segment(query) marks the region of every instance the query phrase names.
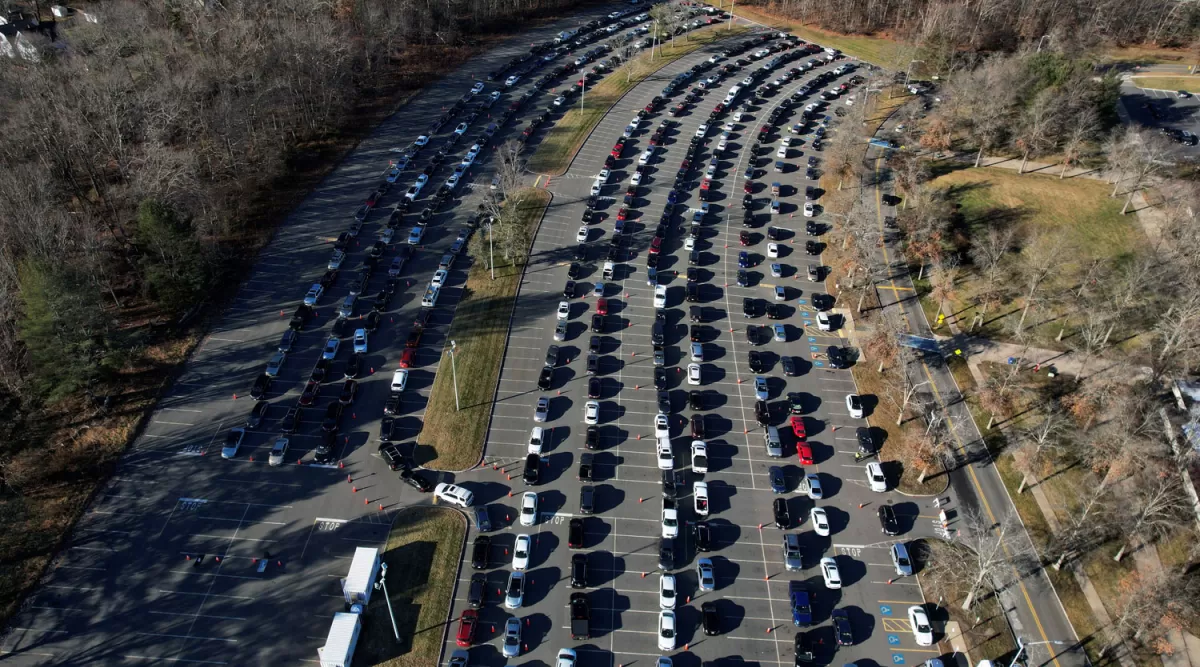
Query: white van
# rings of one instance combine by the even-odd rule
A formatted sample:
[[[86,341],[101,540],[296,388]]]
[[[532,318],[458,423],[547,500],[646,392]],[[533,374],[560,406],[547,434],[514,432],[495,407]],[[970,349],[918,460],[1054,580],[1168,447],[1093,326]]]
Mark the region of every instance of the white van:
[[[345,297],[340,306],[338,312],[339,316],[345,318],[349,318],[353,316],[355,304],[357,299],[357,295],[350,295]]]
[[[421,301],[422,307],[435,307],[440,292],[440,289],[431,285],[427,289]]]
[[[473,504],[473,493],[466,489],[457,485],[448,483],[439,483],[434,490],[434,496],[452,504],[467,508]]]

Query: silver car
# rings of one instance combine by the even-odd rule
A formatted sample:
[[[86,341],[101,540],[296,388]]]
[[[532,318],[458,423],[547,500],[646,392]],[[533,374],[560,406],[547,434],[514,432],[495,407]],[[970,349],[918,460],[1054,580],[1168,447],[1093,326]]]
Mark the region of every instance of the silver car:
[[[548,396],[543,396],[538,399],[535,410],[534,419],[535,422],[545,422],[548,417],[548,409],[550,400]]]
[[[512,658],[519,656],[521,644],[521,625],[520,620],[515,617],[510,617],[505,624],[503,644],[502,652],[505,657]]]
[[[906,548],[903,543],[894,543],[890,549],[891,557],[896,573],[900,576],[911,576],[913,573],[913,565]]]

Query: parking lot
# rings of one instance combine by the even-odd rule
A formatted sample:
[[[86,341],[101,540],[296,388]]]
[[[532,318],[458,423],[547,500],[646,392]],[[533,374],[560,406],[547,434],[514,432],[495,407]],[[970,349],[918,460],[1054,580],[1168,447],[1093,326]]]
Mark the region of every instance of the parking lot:
[[[681,527],[671,571],[678,575],[676,650],[657,649],[658,593],[663,486],[655,449],[655,416],[659,413],[651,330],[655,321],[654,288],[647,283],[647,250],[690,139],[730,86],[764,61],[731,74],[675,120],[632,202],[612,280],[600,276],[626,186],[651,134],[694,83],[685,85],[639,124],[599,197],[584,260],[576,260],[576,238],[593,181],[630,118],[659,94],[667,80],[745,37],[719,43],[670,65],[629,93],[595,130],[566,174],[546,186],[555,196],[534,244],[534,259],[521,288],[483,469],[459,477],[486,507],[493,525],[487,566],[480,571],[488,582],[469,664],[500,664],[504,622],[511,614],[523,620],[521,658],[550,664],[559,648],[576,648],[582,665],[625,665],[666,655],[683,666],[736,656],[747,662],[793,664],[794,628],[787,594],[789,580],[804,581],[812,591],[817,663],[872,661],[885,664],[918,664],[939,655],[935,647],[916,646],[905,611],[924,602],[915,579],[897,576],[889,554],[891,543],[933,534],[937,512],[931,500],[870,491],[862,462],[856,462],[856,430],[869,420],[851,418],[844,398],[856,389],[849,371],[830,367],[825,351],[845,343],[837,331],[818,331],[812,297],[822,285],[807,280],[803,204],[805,170],[810,134],[789,151],[779,174],[763,148],[758,154],[751,244],[742,247],[740,202],[750,143],[772,109],[810,78],[846,62],[844,58],[809,71],[749,110],[722,153],[698,247],[699,301],[684,302],[689,251],[683,247],[702,174],[722,131],[710,128],[664,238],[657,280],[667,288],[664,358]],[[742,317],[743,298],[774,304],[775,285],[783,285],[786,341],[750,346],[744,329],[768,320]],[[783,432],[783,458],[769,458],[755,413],[755,376],[748,363],[750,349],[763,353],[773,423]],[[568,607],[572,555],[586,553],[590,638],[571,640]],[[530,533],[533,543],[521,608],[504,609],[504,592],[518,533]],[[786,497],[792,527],[803,545],[803,571],[787,571],[771,505],[776,497]],[[589,349],[598,334],[598,448],[585,448]],[[698,521],[689,492],[694,479],[708,483],[711,551],[699,554],[691,528]],[[815,464],[800,466],[786,417],[790,392],[801,392],[804,424]],[[703,305],[701,385],[688,385],[690,306]],[[689,473],[690,415],[703,414],[709,466],[705,474]],[[522,470],[533,426],[545,428],[537,485],[522,485]],[[562,341],[555,340],[556,313],[573,262],[579,270]],[[829,617],[834,608],[847,610],[855,640],[838,651]],[[467,549],[452,619],[468,608],[473,553]],[[842,590],[826,590],[816,565],[825,555],[835,558],[844,583]],[[536,526],[519,525],[520,495],[529,489],[539,494]],[[886,502],[899,518],[901,536],[882,535],[876,512]],[[700,604],[714,601],[720,620],[716,637],[700,631]],[[715,591],[699,591],[696,566],[700,556],[713,559]],[[537,385],[549,345],[558,345],[558,363],[547,391]],[[808,512],[815,504],[825,509],[832,535],[820,538],[811,528]],[[825,497],[816,502],[795,491],[803,476],[816,474]],[[785,229],[778,259],[766,258],[766,227]],[[591,286],[601,280],[607,313],[599,334],[590,329],[599,304]],[[768,213],[769,184],[778,181],[784,193],[780,214]],[[769,133],[772,157],[784,128],[797,121],[798,106]],[[769,467],[782,465],[790,492],[772,492]],[[583,518],[583,548],[568,549],[570,521]],[[735,284],[741,251],[750,253],[746,288]],[[593,456],[594,472],[590,485],[577,479],[582,457]],[[594,487],[592,517],[580,513],[581,490]],[[534,410],[541,395],[550,398],[546,421],[535,424]],[[781,355],[792,357],[798,375],[784,377]],[[691,389],[700,390],[701,410],[688,408]],[[769,262],[783,263],[781,278],[768,277]],[[444,656],[456,650],[452,626]],[[828,228],[818,202],[816,221]]]
[[[444,113],[486,73],[529,51],[529,44],[607,13],[600,8],[521,34],[473,60],[416,96],[349,155],[283,224],[182,373],[162,397],[112,479],[96,497],[0,645],[7,663],[17,665],[187,663],[220,665],[287,664],[315,661],[334,613],[343,609],[338,583],[356,546],[382,545],[394,510],[430,499],[401,482],[379,456],[377,444],[391,377],[414,328],[425,286],[490,183],[493,166],[486,152],[463,175],[465,183],[434,214],[399,278],[390,283],[387,268],[403,246],[420,213],[484,127],[524,93],[534,94],[491,139],[492,146],[516,135],[554,96],[533,90],[533,76],[502,93],[488,114],[479,114],[457,145],[450,141],[461,112],[433,135],[412,164],[367,214],[356,237],[341,239],[348,256],[320,296],[264,396],[267,403],[258,425],[245,426],[256,401],[249,395],[310,286],[325,277],[333,242],[353,223],[355,211],[386,176],[389,166],[431,121]],[[415,438],[470,258],[460,256],[414,350],[408,386],[396,412],[393,440],[403,445]],[[431,170],[431,184],[399,221],[350,318],[338,325],[336,310],[361,277],[367,255],[412,181],[443,147],[447,161]],[[302,394],[337,325],[346,327],[325,376],[305,404]],[[365,326],[374,309],[378,322],[356,372],[349,368],[353,329]],[[326,412],[343,397],[346,377],[356,377],[357,394],[328,425]],[[221,455],[232,428],[246,427],[244,440],[228,460]],[[271,465],[269,454],[282,432],[289,444],[280,465]],[[287,433],[281,420],[300,401],[294,432]],[[430,484],[454,475],[417,471]],[[491,81],[475,102],[502,87]],[[376,296],[393,288],[390,301]]]
[[[1195,136],[1200,136],[1200,102],[1195,95],[1180,97],[1176,91],[1139,88],[1131,79],[1122,80],[1120,102],[1124,117],[1130,121],[1147,127],[1160,128],[1174,132],[1186,131]],[[1188,159],[1195,159],[1200,156],[1200,144],[1179,143],[1176,149],[1180,155]]]

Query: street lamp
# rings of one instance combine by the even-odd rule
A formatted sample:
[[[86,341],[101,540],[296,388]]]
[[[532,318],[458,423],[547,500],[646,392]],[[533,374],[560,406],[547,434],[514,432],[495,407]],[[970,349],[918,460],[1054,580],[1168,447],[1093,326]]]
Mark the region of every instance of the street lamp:
[[[1032,646],[1048,644],[1060,645],[1067,645],[1067,642],[1056,640],[1051,640],[1039,642],[1027,643],[1023,643],[1019,635],[1017,638],[1018,650],[1012,661],[1010,663],[1009,667],[1014,667],[1027,647]]]
[[[386,587],[386,574],[388,567],[386,562],[380,562],[380,574],[378,582],[375,585],[376,590],[382,588],[389,613],[396,641],[400,640],[394,614],[388,593]]]
[[[452,364],[452,377],[456,403],[456,411],[460,410],[459,399],[459,394],[457,386],[456,365],[456,342],[453,340],[450,341],[450,353]]]

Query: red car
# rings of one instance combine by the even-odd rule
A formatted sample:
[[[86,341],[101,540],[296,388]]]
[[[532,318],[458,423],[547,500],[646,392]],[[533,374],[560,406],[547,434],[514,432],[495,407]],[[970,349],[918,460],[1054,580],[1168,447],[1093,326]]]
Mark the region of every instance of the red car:
[[[374,207],[377,201],[377,195],[374,191],[366,200],[365,204],[369,207]]]
[[[399,363],[400,368],[405,369],[413,367],[415,362],[415,354],[416,350],[413,348],[407,348],[402,352]]]
[[[474,609],[467,609],[462,612],[458,629],[456,635],[456,643],[459,647],[468,648],[472,645],[478,621],[478,611]]]
[[[677,116],[682,113],[686,110],[685,104],[679,104],[673,108],[672,113],[673,116]]]
[[[798,456],[800,465],[814,465],[811,447],[804,443],[797,443]]]
[[[711,180],[708,178],[704,178],[701,183],[700,188],[702,190],[708,190],[711,185]]]
[[[606,298],[599,298],[596,305],[597,309],[597,314],[602,315],[608,315],[608,304]]]
[[[724,109],[725,108],[724,103],[719,103],[714,107],[713,112],[716,113],[721,113]]]
[[[644,110],[647,114],[652,113],[654,112],[654,108],[653,104],[647,104],[644,108]]]
[[[770,133],[772,129],[770,125],[764,125],[760,130],[761,133]]]
[[[651,255],[658,254],[661,250],[662,239],[659,237],[655,237],[652,241],[649,248],[649,252]]]
[[[299,400],[299,404],[303,406],[309,406],[314,402],[320,391],[320,383],[310,380],[306,385]]]
[[[744,193],[751,194],[753,193],[754,185],[753,181],[748,180],[744,182],[743,189]]]
[[[657,146],[660,140],[660,139],[659,135],[653,135],[649,140],[649,145],[652,146]]]
[[[625,221],[627,216],[628,211],[625,207],[621,207],[618,212],[616,218],[619,221]]]
[[[682,161],[680,165],[680,169],[685,170],[689,169],[690,167],[690,161],[686,159]]]
[[[610,154],[614,158],[620,158],[623,148],[623,144],[615,144]]]
[[[790,416],[790,424],[794,434],[797,439],[802,441],[806,439],[806,433],[804,423],[802,417],[796,415]]]

